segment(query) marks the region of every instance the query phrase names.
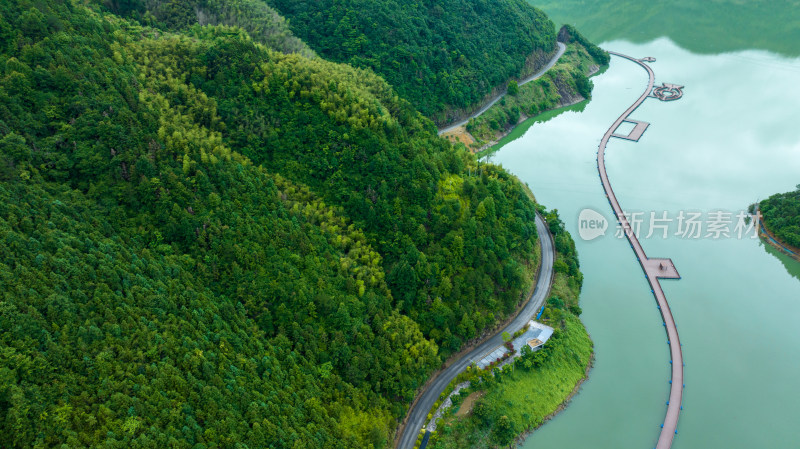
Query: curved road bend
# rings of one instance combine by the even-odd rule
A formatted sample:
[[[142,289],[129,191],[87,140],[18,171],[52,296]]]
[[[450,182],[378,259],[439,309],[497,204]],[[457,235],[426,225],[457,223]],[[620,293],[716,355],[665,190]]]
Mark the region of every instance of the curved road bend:
[[[481,115],[485,112],[505,95],[507,91],[506,91],[499,94],[483,107],[470,116],[463,120],[439,129],[438,134],[440,135],[467,124],[470,119],[475,118]],[[539,71],[522,80],[517,83],[521,86],[529,82],[539,78],[546,73],[549,69],[553,67],[566,50],[565,44],[557,41],[557,51],[553,58]]]
[[[397,449],[412,449],[422,428],[426,423],[427,415],[435,402],[451,381],[472,363],[479,360],[490,351],[503,344],[502,337],[502,332],[513,333],[534,317],[542,305],[550,289],[553,275],[553,264],[555,255],[552,237],[547,226],[541,217],[537,212],[535,222],[541,245],[541,262],[534,291],[531,297],[513,321],[498,333],[484,341],[471,351],[439,373],[430,385],[421,395],[409,411],[407,421],[398,440]]]
[[[651,287],[661,313],[668,337],[671,357],[671,388],[667,410],[663,425],[656,448],[661,449],[669,449],[677,432],[677,425],[681,407],[684,382],[683,362],[680,342],[676,326],[664,293],[657,278],[680,278],[670,259],[651,259],[647,257],[637,237],[633,232],[627,218],[624,214],[609,182],[604,159],[606,145],[619,125],[649,97],[654,85],[654,72],[647,64],[633,57],[613,52],[608,52],[612,55],[627,59],[638,64],[648,72],[649,80],[647,88],[637,101],[626,110],[613,124],[604,135],[598,149],[598,169],[603,187],[615,214],[631,245]]]

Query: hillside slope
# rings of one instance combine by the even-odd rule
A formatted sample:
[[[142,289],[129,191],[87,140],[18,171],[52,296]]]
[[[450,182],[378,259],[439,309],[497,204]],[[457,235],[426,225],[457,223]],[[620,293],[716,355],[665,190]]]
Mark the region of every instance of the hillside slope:
[[[303,41],[295,36],[289,29],[286,19],[261,0],[102,0],[101,4],[113,12],[124,17],[136,20],[150,26],[175,31],[182,31],[193,25],[223,25],[240,27],[256,40],[277,51],[288,53],[297,53],[311,58],[315,54]]]
[[[434,125],[372,72],[263,46],[238,28],[193,25],[166,32],[105,12],[108,5],[16,0],[0,4],[0,326],[0,443],[2,447],[307,447],[384,447],[415,391],[445,356],[513,310],[529,286],[536,239],[534,207],[516,180],[498,167],[479,165],[472,157],[436,136]]]
[[[555,65],[541,77],[529,83],[514,88],[511,92],[478,117],[471,119],[464,128],[473,142],[470,146],[477,152],[489,147],[511,131],[515,126],[529,118],[553,109],[578,103],[591,98],[593,82],[587,77],[608,66],[610,55],[587,40],[573,27],[566,25],[559,30],[559,41],[567,45],[566,50]]]
[[[465,111],[473,108],[496,87],[525,72],[532,73],[547,61],[556,48],[556,32],[553,24],[545,15],[522,0],[480,0],[467,2],[452,0],[416,2],[368,0],[321,0],[269,0],[271,4],[289,19],[291,29],[321,55],[334,61],[347,62],[357,67],[370,68],[382,76],[420,111],[441,125],[451,121]]]

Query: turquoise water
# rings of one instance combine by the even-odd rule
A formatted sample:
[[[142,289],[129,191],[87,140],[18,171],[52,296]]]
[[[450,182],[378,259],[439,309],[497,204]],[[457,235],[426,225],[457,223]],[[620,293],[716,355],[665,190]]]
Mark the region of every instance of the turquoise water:
[[[569,23],[575,26],[594,43],[622,39],[640,43],[667,36],[682,47],[697,53],[712,54],[745,49],[763,49],[789,56],[800,56],[800,0],[615,0],[611,2],[599,0],[527,0],[533,5],[544,10],[556,24]]]
[[[668,348],[656,305],[628,243],[613,237],[614,225],[606,236],[587,242],[578,238],[577,216],[587,206],[611,218],[595,165],[597,145],[605,130],[641,93],[648,81],[644,69],[615,57],[608,71],[594,80],[594,99],[581,111],[567,111],[544,123],[537,123],[500,149],[491,159],[514,173],[530,186],[540,202],[558,210],[576,239],[585,280],[582,296],[583,319],[595,343],[596,362],[588,380],[566,410],[534,433],[523,448],[654,448],[666,407],[669,373]],[[624,209],[631,211],[666,211],[674,218],[679,210],[707,212],[719,209],[735,213],[776,192],[791,191],[800,180],[800,131],[795,112],[800,100],[800,61],[761,51],[747,51],[714,55],[694,55],[663,38],[642,45],[617,40],[601,44],[605,48],[638,57],[655,56],[656,83],[669,82],[686,85],[684,99],[666,104],[649,98],[631,117],[652,123],[638,144],[613,138],[607,149],[607,162],[610,180]],[[684,239],[672,235],[641,240],[650,257],[671,257],[684,279],[662,282],[678,326],[686,363],[686,390],[675,448],[800,448],[800,269],[800,265],[755,239]]]

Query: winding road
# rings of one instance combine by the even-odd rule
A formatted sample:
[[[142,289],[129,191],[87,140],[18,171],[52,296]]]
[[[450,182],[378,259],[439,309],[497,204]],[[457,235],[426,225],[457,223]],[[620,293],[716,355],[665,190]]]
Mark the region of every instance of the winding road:
[[[549,292],[553,275],[553,264],[555,255],[552,237],[546,224],[541,216],[537,213],[535,222],[541,246],[541,262],[533,294],[512,322],[499,332],[481,343],[472,350],[443,370],[438,374],[409,410],[406,425],[401,429],[396,448],[401,449],[412,449],[422,428],[426,423],[427,415],[440,395],[454,378],[471,364],[477,361],[490,351],[503,344],[502,333],[507,332],[512,333],[523,327],[527,322],[533,318],[541,307]]]
[[[609,181],[605,164],[605,152],[608,141],[613,137],[637,142],[650,124],[628,118],[647,98],[652,96],[655,78],[654,71],[644,62],[653,58],[638,59],[615,52],[608,52],[612,55],[632,61],[647,71],[649,78],[647,87],[640,97],[614,122],[604,135],[598,148],[597,165],[601,181],[610,205],[631,246],[644,272],[661,314],[667,335],[671,358],[671,385],[667,410],[657,444],[656,449],[670,449],[675,436],[682,403],[684,383],[683,361],[680,341],[674,319],[662,288],[659,279],[681,279],[670,258],[651,258],[647,256],[618,201]],[[433,405],[452,380],[469,365],[502,344],[502,332],[512,333],[519,329],[537,313],[549,292],[553,274],[554,251],[552,237],[542,218],[537,213],[536,222],[538,235],[547,237],[540,239],[542,256],[536,285],[532,296],[512,322],[499,332],[483,342],[439,373],[411,407],[406,423],[400,430],[396,448],[401,449],[412,449]],[[547,66],[519,84],[524,84],[541,76],[555,64],[566,48],[562,43],[558,43],[560,49]],[[614,133],[623,122],[631,122],[636,126],[627,136]],[[502,97],[502,93],[469,118],[478,117]],[[440,134],[467,123],[469,119],[441,129]]]
[[[438,132],[439,135],[444,134],[468,123],[470,119],[475,118],[481,115],[489,109],[507,93],[507,90],[499,94],[488,103],[473,114],[465,119],[442,128]],[[557,49],[556,53],[546,65],[537,72],[518,82],[518,85],[521,86],[542,76],[557,63],[558,59],[562,56],[566,49],[566,45],[560,42],[557,42]]]
[[[670,259],[654,259],[648,258],[621,207],[609,182],[604,159],[606,146],[611,137],[615,137],[637,141],[646,128],[646,123],[627,119],[652,93],[654,84],[654,72],[644,61],[625,55],[613,52],[608,52],[612,55],[626,59],[636,63],[646,70],[649,76],[648,86],[638,100],[625,111],[612,125],[604,135],[598,149],[598,169],[603,187],[616,217],[633,249],[649,283],[658,305],[668,337],[671,359],[671,385],[666,414],[656,449],[669,449],[677,432],[677,425],[681,409],[684,380],[682,350],[676,326],[664,293],[658,280],[659,278],[680,279],[679,275]],[[615,131],[623,121],[635,122],[639,130],[633,138],[617,135]]]
[[[503,332],[513,333],[534,317],[544,302],[549,291],[552,282],[555,254],[552,236],[542,217],[537,212],[536,225],[541,244],[541,262],[533,294],[511,323],[499,332],[482,342],[476,347],[439,373],[411,406],[407,416],[406,424],[400,428],[396,448],[401,449],[412,449],[422,428],[426,423],[427,415],[435,402],[453,379],[471,364],[479,360],[490,351],[503,344],[502,337]],[[518,82],[520,86],[539,78],[555,65],[566,49],[566,44],[557,41],[557,51],[548,63],[538,71]],[[471,119],[479,116],[488,110],[508,92],[503,91],[472,115],[463,120],[439,129],[438,134],[442,134],[464,125]]]

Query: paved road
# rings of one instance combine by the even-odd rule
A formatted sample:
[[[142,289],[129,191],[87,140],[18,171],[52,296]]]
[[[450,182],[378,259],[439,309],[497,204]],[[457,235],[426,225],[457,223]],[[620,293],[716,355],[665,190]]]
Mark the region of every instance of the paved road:
[[[552,237],[547,226],[539,214],[536,214],[536,226],[541,244],[541,261],[536,286],[531,297],[514,320],[499,332],[481,343],[474,349],[452,364],[438,375],[422,394],[409,412],[407,422],[398,440],[397,449],[412,449],[421,430],[424,425],[428,414],[433,405],[450,382],[473,362],[478,360],[495,348],[503,344],[502,337],[502,332],[512,333],[522,328],[524,324],[534,317],[544,302],[549,292],[553,274],[553,264],[555,255]]]
[[[664,293],[657,278],[680,278],[670,259],[651,259],[647,257],[637,237],[634,233],[612,189],[607,175],[604,158],[606,146],[612,135],[619,125],[648,98],[653,88],[654,82],[654,74],[652,69],[642,61],[629,56],[613,52],[608,52],[612,55],[627,59],[638,64],[647,71],[649,78],[648,86],[640,98],[619,117],[604,135],[598,149],[598,169],[602,184],[613,210],[631,245],[650,285],[660,310],[667,334],[671,357],[671,386],[665,419],[656,448],[661,449],[669,449],[677,432],[677,425],[681,409],[684,380],[683,364],[681,346],[676,326]]]
[[[507,91],[504,91],[499,94],[487,104],[469,117],[463,120],[439,129],[438,134],[442,134],[453,130],[454,129],[467,124],[470,119],[480,116],[485,112],[505,95]],[[519,82],[520,86],[539,78],[555,65],[558,60],[563,54],[566,49],[565,43],[557,42],[558,49],[553,58],[542,69]]]

